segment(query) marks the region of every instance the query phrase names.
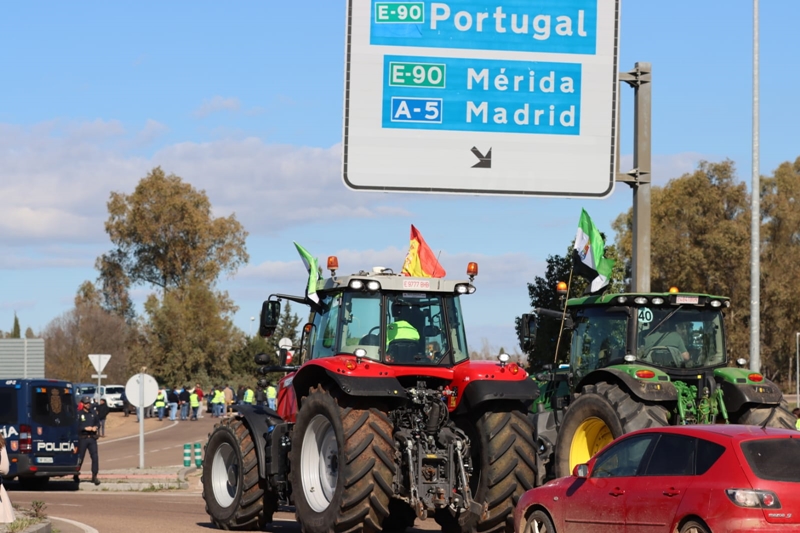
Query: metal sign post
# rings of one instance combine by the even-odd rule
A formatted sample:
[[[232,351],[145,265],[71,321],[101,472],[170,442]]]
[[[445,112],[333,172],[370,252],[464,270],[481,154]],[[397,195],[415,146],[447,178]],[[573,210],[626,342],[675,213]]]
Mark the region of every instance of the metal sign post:
[[[157,396],[158,390],[158,385],[155,379],[151,376],[145,373],[146,368],[143,367],[140,373],[131,377],[126,384],[125,392],[129,402],[136,406],[139,420],[139,453],[140,457],[139,466],[140,470],[144,468],[144,408],[154,402]]]

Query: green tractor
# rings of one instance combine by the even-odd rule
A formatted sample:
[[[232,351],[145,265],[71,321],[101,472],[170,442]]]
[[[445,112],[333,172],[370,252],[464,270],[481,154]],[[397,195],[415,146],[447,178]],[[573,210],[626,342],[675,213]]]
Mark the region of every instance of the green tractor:
[[[570,475],[575,465],[587,462],[591,456],[620,435],[643,428],[669,425],[731,423],[757,425],[795,429],[796,418],[788,409],[779,387],[760,374],[744,368],[745,359],[737,360],[738,368],[728,366],[723,313],[731,304],[728,298],[696,293],[680,293],[673,289],[668,293],[607,294],[568,299],[565,312],[540,308],[522,317],[522,342],[532,346],[539,319],[561,320],[565,331],[571,332],[570,363],[557,368],[545,367],[546,371],[536,376],[541,392],[532,413],[538,450],[537,486],[550,478]]]

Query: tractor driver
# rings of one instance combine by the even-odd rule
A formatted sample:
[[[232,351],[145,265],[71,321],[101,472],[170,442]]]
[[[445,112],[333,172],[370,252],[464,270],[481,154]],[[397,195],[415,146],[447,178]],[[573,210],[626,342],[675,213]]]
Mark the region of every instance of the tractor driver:
[[[408,340],[419,341],[420,337],[419,331],[412,325],[413,315],[411,306],[403,302],[396,301],[392,303],[392,316],[394,321],[387,326],[387,347],[392,341],[399,340]]]
[[[677,367],[685,367],[690,359],[690,355],[687,349],[681,334],[677,331],[677,327],[676,323],[668,321],[658,329],[658,331],[652,332],[645,337],[644,350],[645,358],[652,361],[652,354],[657,348],[664,347],[668,349],[673,354],[674,364]]]

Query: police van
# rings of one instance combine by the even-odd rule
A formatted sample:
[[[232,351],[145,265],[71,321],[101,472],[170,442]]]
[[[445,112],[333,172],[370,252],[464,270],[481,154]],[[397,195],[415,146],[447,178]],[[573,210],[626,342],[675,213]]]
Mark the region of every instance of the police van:
[[[1,379],[0,384],[0,432],[5,438],[10,464],[10,472],[5,478],[17,478],[21,487],[26,490],[35,490],[44,488],[51,477],[72,476],[79,471],[77,448],[79,435],[73,384],[66,381],[46,379]]]

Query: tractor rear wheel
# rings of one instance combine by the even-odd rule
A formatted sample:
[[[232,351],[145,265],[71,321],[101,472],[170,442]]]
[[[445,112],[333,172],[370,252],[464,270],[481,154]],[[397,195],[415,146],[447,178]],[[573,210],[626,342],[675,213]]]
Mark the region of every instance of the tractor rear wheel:
[[[473,472],[470,478],[470,486],[473,499],[484,507],[483,518],[466,512],[454,518],[447,509],[438,510],[434,517],[444,533],[513,533],[513,510],[522,494],[534,486],[536,467],[535,463],[536,449],[533,437],[534,430],[532,422],[521,409],[497,410],[485,410],[476,420],[461,424],[469,437],[472,457]]]
[[[215,525],[224,530],[237,530],[261,527],[272,521],[272,514],[277,506],[273,505],[264,506],[268,502],[272,502],[275,498],[265,497],[264,484],[258,473],[256,452],[252,436],[248,428],[241,419],[233,418],[224,420],[216,425],[209,436],[205,451],[205,464],[202,475],[203,489],[203,497],[206,503],[206,510]]]
[[[644,403],[634,398],[618,385],[602,382],[584,387],[581,395],[568,407],[558,434],[555,450],[556,466],[556,477],[569,476],[576,465],[586,463],[592,456],[617,437],[635,430],[651,427],[659,427],[668,425],[668,410],[661,405]]]
[[[779,405],[757,405],[744,410],[742,414],[737,419],[735,423],[749,425],[754,425],[790,429],[794,430],[797,418],[790,412],[787,401],[783,399]]]
[[[290,453],[291,479],[297,519],[304,533],[374,533],[380,531],[384,520],[388,516],[390,499],[393,493],[392,482],[395,471],[392,424],[383,410],[361,404],[352,398],[343,396],[337,401],[329,391],[320,386],[312,388],[301,404],[293,434],[292,448]]]

